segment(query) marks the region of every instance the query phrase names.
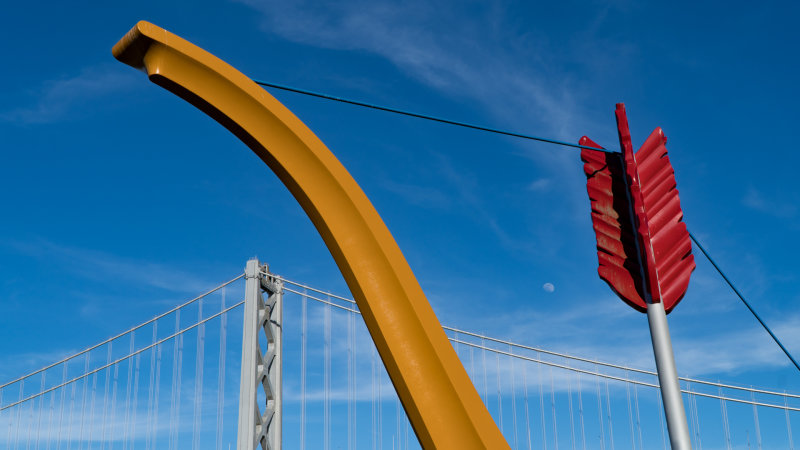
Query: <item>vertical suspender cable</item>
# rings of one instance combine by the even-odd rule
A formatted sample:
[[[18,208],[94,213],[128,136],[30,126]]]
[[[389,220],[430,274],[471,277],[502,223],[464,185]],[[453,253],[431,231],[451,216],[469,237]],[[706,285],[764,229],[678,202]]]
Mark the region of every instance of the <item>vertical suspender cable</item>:
[[[156,362],[156,378],[154,406],[151,436],[152,442],[151,449],[156,449],[157,435],[159,419],[160,390],[162,351],[162,346],[158,345],[155,349],[157,353]]]
[[[110,366],[106,370],[105,375],[103,411],[102,413],[103,417],[101,427],[101,443],[100,450],[104,450],[106,442],[106,435],[108,411],[108,402],[109,390],[111,382],[111,376],[114,368]],[[112,349],[113,341],[108,343],[107,354],[107,365],[112,363]]]
[[[352,382],[353,378],[352,362],[353,354],[353,346],[354,342],[352,334],[352,313],[347,313],[346,320],[347,318],[347,390],[348,394],[347,425],[347,449],[352,450],[354,437],[353,432],[353,398],[354,395]]]
[[[99,375],[98,373],[93,374],[91,399],[90,403],[89,422],[89,429],[87,445],[87,449],[90,449],[91,445],[93,441],[93,433],[95,428],[95,417],[94,412],[95,408],[96,392],[97,379]],[[37,450],[38,450],[38,443],[37,445]]]
[[[125,413],[125,418],[123,424],[123,450],[127,450],[128,446],[129,433],[128,432],[131,421],[131,408],[132,376],[133,374],[134,358],[128,358],[128,371],[126,379],[126,390]],[[133,354],[135,347],[135,331],[130,334],[129,354]],[[68,422],[68,427],[71,420],[71,412]]]
[[[555,401],[554,381],[552,369],[552,366],[549,366],[548,369],[550,377],[551,393],[551,406],[553,423],[554,441],[554,449],[558,450],[558,433],[556,412]]]
[[[628,412],[629,421],[629,425],[631,444],[631,449],[636,449],[634,428],[633,419],[633,410],[631,400],[630,389],[629,374],[627,370],[625,372],[626,382],[625,381],[626,392],[626,396]]]
[[[601,449],[605,450],[605,437],[603,416],[602,399],[600,383],[599,370],[599,366],[595,364],[595,371],[598,375],[596,378],[596,382],[598,405],[598,414],[600,434],[600,439]]]
[[[50,402],[48,414],[47,429],[46,427],[47,433],[46,439],[47,443],[45,449],[50,450],[50,446],[52,442],[53,438],[53,418],[55,406],[55,398],[57,393],[55,390],[50,393]],[[2,397],[2,393],[0,391],[0,402]]]
[[[23,406],[24,408],[24,403],[21,403],[16,406],[17,412],[16,429],[15,427],[14,449],[16,450],[19,442],[19,433],[21,421],[21,417]],[[19,400],[22,400],[24,397],[24,385],[25,379],[20,382]],[[74,390],[74,383],[73,388]]]
[[[353,450],[357,450],[358,438],[357,418],[358,404],[358,396],[357,369],[357,343],[358,341],[356,333],[356,318],[355,314],[350,314],[350,318],[352,327],[353,357],[352,362],[352,371],[353,375],[352,382],[354,399],[353,418]]]
[[[225,397],[226,354],[227,338],[227,314],[221,314],[220,319],[219,359],[218,378],[217,413],[216,450],[222,450],[223,438],[223,432]],[[221,290],[221,311],[224,311],[226,307],[226,291],[224,286]]]
[[[200,433],[202,425],[202,406],[204,375],[204,351],[205,341],[204,322],[197,327],[197,340],[195,372],[194,417],[193,430],[194,429],[192,446],[193,450],[200,450]],[[202,321],[203,317],[203,298],[198,300],[198,322]]]
[[[377,450],[377,433],[376,410],[376,395],[375,397],[376,387],[375,379],[376,373],[376,357],[374,344],[371,349],[371,392],[372,396],[371,403],[371,415],[372,433],[371,437],[372,445],[372,450]]]
[[[501,386],[501,377],[499,357],[499,353],[496,353],[496,370],[497,392],[497,399],[499,418],[499,422],[501,433],[504,433],[503,420],[502,397]]]
[[[28,414],[28,425],[26,441],[26,450],[30,450],[30,444],[32,440],[32,431],[34,419],[34,411],[36,403],[34,399],[33,401],[29,401],[30,408]]]
[[[577,384],[579,404],[579,417],[580,421],[581,433],[582,449],[586,450],[586,439],[585,432],[584,415],[582,399],[582,389],[580,379],[581,381],[581,374],[579,371],[577,374]]]
[[[481,338],[482,357],[483,379],[483,399],[486,406],[488,409],[488,383],[487,379],[486,358],[486,349],[485,342],[484,338]]]
[[[330,450],[331,424],[331,405],[330,401],[331,365],[331,308],[329,303],[324,306],[324,432],[324,450]],[[330,296],[327,300],[330,301]]]
[[[607,378],[605,381],[606,399],[606,403],[608,416],[609,440],[611,450],[614,450],[615,446],[614,447],[613,430],[613,423],[611,411],[611,402],[608,383]]]
[[[566,373],[567,378],[568,396],[568,405],[570,421],[571,441],[571,449],[576,450],[576,443],[574,421],[574,414],[572,396],[571,379],[571,375],[568,373]]]
[[[154,348],[150,350],[150,361],[148,393],[148,401],[146,421],[147,428],[145,435],[145,449],[147,450],[151,449],[152,433],[153,429],[152,422],[152,414],[154,398],[155,370],[156,349]],[[157,328],[157,320],[153,324],[153,345],[158,341]]]
[[[79,444],[78,447],[79,450],[82,448],[83,442],[84,427],[86,418],[86,406],[88,390],[89,378],[87,375],[84,379],[82,397],[81,415],[80,424]],[[88,351],[85,355],[84,374],[88,373],[89,369],[90,361],[90,354]]]
[[[523,374],[524,396],[525,417],[526,429],[527,444],[528,450],[532,450],[531,432],[530,425],[529,403],[528,398],[527,368],[528,363],[523,363]]]
[[[786,395],[785,396],[786,392],[784,392],[784,403],[785,409],[784,409],[787,427],[788,437],[789,442],[790,450],[794,450],[793,440],[792,433],[791,425],[789,416],[788,403]]]
[[[178,388],[179,368],[181,364],[179,360],[179,345],[182,335],[178,335],[174,339],[171,389],[170,406],[169,437],[168,450],[175,450],[177,443],[177,430],[178,428],[176,412],[177,408]],[[175,333],[180,332],[180,308],[175,313]]]
[[[39,399],[39,403],[37,423],[36,432],[36,437],[35,450],[39,449],[40,440],[41,432],[41,417],[44,406],[43,404],[45,396],[43,394]],[[45,391],[46,381],[46,371],[41,373],[41,377],[40,392]],[[95,380],[96,383],[96,377]]]
[[[753,412],[755,428],[757,444],[757,448],[760,450],[762,449],[762,444],[758,414],[757,407],[755,404],[754,391],[751,391],[751,399],[754,403],[752,406],[753,408]]]
[[[511,373],[511,391],[512,413],[512,419],[514,442],[514,449],[518,450],[518,442],[517,421],[516,400],[515,385],[515,381],[514,356],[510,357]],[[509,353],[513,353],[513,348],[509,345]]]
[[[547,450],[546,418],[545,418],[543,394],[543,383],[541,367],[542,365],[540,362],[537,366],[537,370],[539,389],[539,394],[540,414],[542,433],[543,450]],[[542,355],[539,351],[537,360],[542,361]]]
[[[635,407],[636,420],[636,424],[638,435],[639,445],[639,449],[643,450],[643,443],[641,427],[640,410],[639,405],[637,384],[633,384]]]
[[[134,386],[133,387],[133,404],[131,420],[130,443],[130,448],[134,449],[134,441],[136,434],[136,425],[138,421],[138,393],[140,373],[141,357],[141,353],[138,353],[135,358]]]
[[[718,386],[722,416],[723,424],[723,428],[726,446],[726,450],[731,450],[732,448],[728,418],[726,404],[722,394],[722,388]]]
[[[117,390],[119,374],[119,364],[115,364],[113,368],[114,370],[113,378],[112,397],[110,419],[111,434],[110,438],[113,439],[115,438],[115,432],[114,434],[115,426],[116,413],[117,407],[116,409]],[[113,443],[108,447],[113,449]]]
[[[306,375],[307,371],[306,364],[307,354],[306,356],[307,340],[307,300],[306,291],[304,288],[304,293],[302,297],[301,309],[301,418],[300,449],[305,450],[306,446]]]
[[[661,431],[663,447],[664,450],[667,450],[665,435],[664,424],[663,409],[661,405],[663,404],[661,396],[660,389],[656,389],[657,397],[657,401],[656,405],[659,412],[659,422],[661,426]]]

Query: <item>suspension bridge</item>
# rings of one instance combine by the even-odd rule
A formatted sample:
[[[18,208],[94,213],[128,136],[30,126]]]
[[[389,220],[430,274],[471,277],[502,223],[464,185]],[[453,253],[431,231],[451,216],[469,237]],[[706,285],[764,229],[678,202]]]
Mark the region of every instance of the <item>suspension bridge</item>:
[[[258,265],[258,293],[248,296],[245,273],[121,333],[53,363],[0,385],[0,445],[7,449],[236,449],[238,432],[255,432],[242,423],[242,380],[250,380],[247,359],[257,359],[252,346],[247,347],[248,301],[256,311],[260,302],[269,310],[281,309],[281,317],[271,314],[282,340],[261,333],[258,346],[263,362],[282,369],[282,380],[252,396],[263,417],[270,407],[269,390],[281,391],[281,408],[272,407],[274,415],[265,419],[263,430],[267,439],[282,430],[282,442],[268,444],[273,448],[326,449],[401,449],[421,448],[352,299],[267,271],[266,265]],[[595,360],[589,355],[572,355],[446,325],[447,336],[505,438],[513,449],[669,449],[656,372]],[[727,384],[702,379],[680,378],[694,448],[794,448],[793,435],[800,421],[800,394]]]

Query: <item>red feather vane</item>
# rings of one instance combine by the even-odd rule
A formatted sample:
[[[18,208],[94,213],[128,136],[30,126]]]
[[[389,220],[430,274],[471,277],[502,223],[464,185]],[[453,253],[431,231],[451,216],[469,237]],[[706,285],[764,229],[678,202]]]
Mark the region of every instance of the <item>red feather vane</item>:
[[[684,222],[674,175],[665,147],[666,139],[661,128],[656,128],[638,151],[634,155],[624,105],[618,103],[616,113],[622,154],[583,149],[581,155],[587,180],[587,190],[591,202],[593,227],[596,234],[600,276],[627,304],[644,313],[648,303],[662,302],[668,314],[686,294],[691,273],[695,267],[689,234]],[[586,136],[579,141],[583,146],[600,147]]]

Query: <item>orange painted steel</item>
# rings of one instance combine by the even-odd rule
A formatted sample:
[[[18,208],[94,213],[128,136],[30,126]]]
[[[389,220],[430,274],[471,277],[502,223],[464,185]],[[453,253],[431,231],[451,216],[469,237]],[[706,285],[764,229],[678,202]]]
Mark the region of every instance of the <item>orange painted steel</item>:
[[[465,371],[400,249],[371,203],[352,177],[321,140],[288,109],[246,76],[212,54],[153,24],[141,21],[114,46],[112,52],[117,59],[147,73],[150,80],[186,100],[219,122],[246,144],[272,169],[300,204],[318,230],[346,280],[422,446],[427,449],[505,449],[509,447]]]

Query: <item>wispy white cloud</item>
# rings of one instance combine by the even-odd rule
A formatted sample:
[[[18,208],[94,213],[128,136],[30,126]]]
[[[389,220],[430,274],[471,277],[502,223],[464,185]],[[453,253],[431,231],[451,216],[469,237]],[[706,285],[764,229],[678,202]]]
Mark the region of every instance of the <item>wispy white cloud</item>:
[[[62,271],[70,272],[85,278],[99,281],[112,279],[134,285],[161,289],[169,292],[188,293],[195,293],[205,288],[214,286],[216,282],[203,279],[191,272],[164,264],[124,257],[97,250],[65,246],[42,240],[25,242],[5,242],[4,244],[23,254],[38,258],[46,258]]]
[[[41,124],[50,123],[85,114],[88,105],[97,100],[133,86],[136,78],[136,74],[126,70],[119,69],[115,66],[103,65],[87,68],[75,75],[58,78],[46,81],[31,91],[31,100],[29,104],[0,112],[0,120],[14,123],[29,124]]]
[[[788,218],[796,216],[798,211],[797,207],[793,202],[777,198],[772,198],[768,197],[762,192],[752,187],[750,187],[742,199],[742,204],[750,209],[778,218]]]

